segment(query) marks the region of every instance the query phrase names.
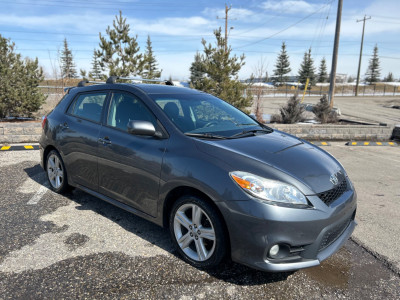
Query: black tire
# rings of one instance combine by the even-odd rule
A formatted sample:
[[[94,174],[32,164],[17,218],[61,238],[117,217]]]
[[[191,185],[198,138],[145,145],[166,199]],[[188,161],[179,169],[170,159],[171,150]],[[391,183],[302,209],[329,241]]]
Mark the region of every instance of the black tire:
[[[68,184],[66,168],[60,155],[56,150],[52,150],[47,154],[46,159],[46,170],[45,170],[49,185],[50,189],[55,192],[61,194],[66,192],[71,188]]]
[[[226,233],[220,216],[212,205],[197,196],[186,195],[180,197],[173,205],[169,218],[169,226],[171,238],[177,250],[185,261],[198,268],[213,268],[220,264],[226,255],[228,243]],[[200,208],[200,222],[196,221],[193,215],[197,215],[194,211],[198,212],[197,208]],[[183,215],[187,217],[183,223],[181,220]],[[214,240],[208,239],[212,237],[214,233]],[[185,221],[191,220],[190,224]],[[199,247],[202,250],[198,251]],[[177,221],[175,218],[177,215]]]

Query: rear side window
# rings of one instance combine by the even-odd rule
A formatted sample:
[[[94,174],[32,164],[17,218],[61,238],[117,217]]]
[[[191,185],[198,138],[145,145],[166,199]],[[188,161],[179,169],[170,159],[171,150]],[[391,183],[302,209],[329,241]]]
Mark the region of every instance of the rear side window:
[[[68,113],[75,116],[90,120],[96,122],[100,122],[101,118],[101,114],[104,103],[107,96],[107,92],[101,92],[99,93],[81,94],[75,99],[73,104],[69,107]]]

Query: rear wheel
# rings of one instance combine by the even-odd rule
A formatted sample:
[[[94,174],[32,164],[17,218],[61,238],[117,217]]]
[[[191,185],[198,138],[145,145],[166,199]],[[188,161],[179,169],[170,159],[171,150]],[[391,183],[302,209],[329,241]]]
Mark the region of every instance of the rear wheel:
[[[196,267],[205,268],[217,266],[225,257],[227,244],[226,241],[226,236],[222,222],[217,212],[212,206],[202,199],[192,196],[182,196],[175,203],[171,212],[170,219],[170,231],[171,237],[176,247],[185,260]]]
[[[59,153],[55,150],[53,150],[48,153],[46,161],[46,172],[49,183],[52,190],[58,193],[64,193],[68,188],[67,175],[64,164]]]

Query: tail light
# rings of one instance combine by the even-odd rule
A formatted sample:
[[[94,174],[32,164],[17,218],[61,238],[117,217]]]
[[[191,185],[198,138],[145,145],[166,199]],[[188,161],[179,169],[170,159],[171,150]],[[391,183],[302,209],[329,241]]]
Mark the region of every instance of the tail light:
[[[43,130],[46,123],[47,119],[47,116],[43,116],[42,119],[42,128]]]

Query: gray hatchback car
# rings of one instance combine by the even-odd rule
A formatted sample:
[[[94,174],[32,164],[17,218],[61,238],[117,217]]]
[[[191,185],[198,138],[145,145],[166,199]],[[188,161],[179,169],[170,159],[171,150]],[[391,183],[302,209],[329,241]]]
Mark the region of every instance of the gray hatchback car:
[[[72,88],[51,113],[43,119],[43,132],[40,140],[42,165],[47,174],[51,189],[60,193],[72,186],[169,229],[172,240],[184,260],[199,268],[214,267],[225,258],[265,271],[287,271],[315,266],[336,252],[355,229],[356,193],[352,184],[341,164],[327,152],[303,140],[265,126],[229,104],[211,95],[192,89],[159,84],[141,84],[117,83],[117,77],[110,77],[107,83]]]

